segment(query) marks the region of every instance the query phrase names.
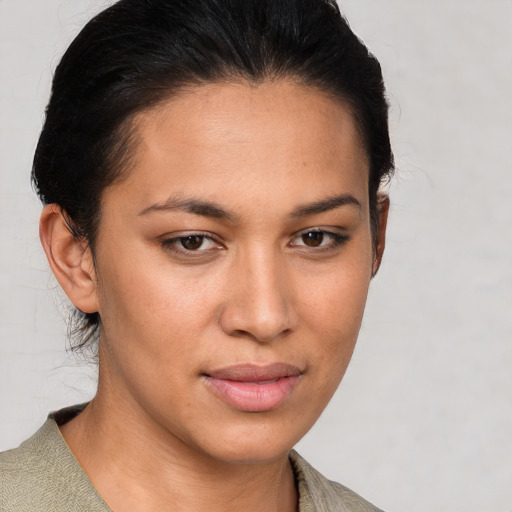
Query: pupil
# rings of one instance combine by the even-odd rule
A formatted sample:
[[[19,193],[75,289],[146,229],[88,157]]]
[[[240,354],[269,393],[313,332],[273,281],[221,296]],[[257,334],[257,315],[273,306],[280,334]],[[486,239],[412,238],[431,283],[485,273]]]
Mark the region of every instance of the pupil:
[[[203,242],[204,237],[200,236],[190,236],[181,239],[181,242],[184,248],[191,251],[196,250],[200,248]]]
[[[313,247],[319,246],[322,243],[324,234],[321,232],[309,232],[302,235],[302,239],[304,243],[308,246]]]

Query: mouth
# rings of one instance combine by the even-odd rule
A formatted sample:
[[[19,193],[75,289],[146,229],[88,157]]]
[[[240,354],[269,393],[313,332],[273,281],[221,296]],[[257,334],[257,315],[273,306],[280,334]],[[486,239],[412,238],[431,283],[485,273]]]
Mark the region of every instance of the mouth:
[[[207,386],[216,396],[235,409],[245,412],[264,412],[273,410],[277,408],[290,397],[299,381],[302,373],[298,367],[281,363],[275,363],[269,365],[261,366],[249,364],[238,365],[216,370],[203,374],[203,379]]]

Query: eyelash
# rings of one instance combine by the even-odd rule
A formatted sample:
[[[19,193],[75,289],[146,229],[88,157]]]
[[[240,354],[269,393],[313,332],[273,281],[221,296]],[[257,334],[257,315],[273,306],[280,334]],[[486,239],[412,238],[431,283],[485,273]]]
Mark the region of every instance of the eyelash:
[[[221,243],[217,241],[215,236],[211,233],[199,232],[189,232],[179,236],[160,240],[161,246],[165,249],[180,255],[188,257],[200,257],[217,250],[221,250],[225,248]],[[349,241],[349,236],[319,228],[304,230],[295,234],[291,240],[296,240],[311,233],[317,233],[332,239],[327,245],[309,246],[305,244],[297,245],[290,242],[290,247],[297,247],[302,251],[310,253],[318,253],[333,250]],[[194,250],[187,249],[184,247],[178,248],[178,244],[189,238],[195,237],[201,238],[201,245],[207,240],[217,245],[213,249]]]

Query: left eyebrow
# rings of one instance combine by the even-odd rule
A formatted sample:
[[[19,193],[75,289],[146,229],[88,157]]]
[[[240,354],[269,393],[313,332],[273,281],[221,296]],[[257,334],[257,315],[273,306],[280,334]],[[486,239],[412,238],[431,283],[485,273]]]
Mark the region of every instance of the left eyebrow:
[[[355,206],[359,210],[361,210],[361,203],[353,196],[349,194],[342,194],[342,195],[331,197],[311,203],[299,206],[292,213],[292,217],[296,218],[319,214],[325,212],[347,205]]]

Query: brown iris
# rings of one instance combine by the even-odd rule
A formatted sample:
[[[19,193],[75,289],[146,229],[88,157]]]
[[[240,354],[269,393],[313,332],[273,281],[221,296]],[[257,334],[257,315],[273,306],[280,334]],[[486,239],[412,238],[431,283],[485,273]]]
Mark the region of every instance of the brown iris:
[[[204,236],[194,235],[190,235],[192,236],[184,237],[180,238],[180,241],[183,247],[188,250],[193,251],[198,250],[202,245],[204,240]]]
[[[322,242],[324,237],[324,233],[321,232],[311,231],[310,232],[304,233],[301,237],[304,244],[310,247],[316,247],[320,246]]]

